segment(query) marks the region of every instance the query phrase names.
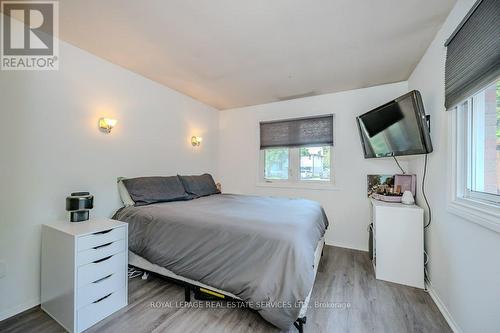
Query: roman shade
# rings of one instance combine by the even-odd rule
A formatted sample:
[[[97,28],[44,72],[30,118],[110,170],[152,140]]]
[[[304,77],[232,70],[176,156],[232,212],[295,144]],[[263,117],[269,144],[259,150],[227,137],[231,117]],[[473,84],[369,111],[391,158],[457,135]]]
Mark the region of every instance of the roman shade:
[[[260,122],[260,149],[276,147],[293,147],[316,146],[320,145],[324,146],[328,145],[333,146],[333,114],[312,117],[291,119],[274,121]]]
[[[446,42],[447,52],[445,74],[445,105],[448,110],[480,90],[500,76],[500,0],[479,0],[473,7],[454,32]]]

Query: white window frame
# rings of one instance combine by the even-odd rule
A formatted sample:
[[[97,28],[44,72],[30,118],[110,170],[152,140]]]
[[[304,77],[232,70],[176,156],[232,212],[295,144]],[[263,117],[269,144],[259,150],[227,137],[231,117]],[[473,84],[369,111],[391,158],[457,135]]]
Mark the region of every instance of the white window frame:
[[[473,97],[471,97],[456,106],[454,110],[449,110],[449,121],[450,137],[449,148],[450,174],[448,200],[448,211],[461,217],[495,231],[500,232],[500,205],[497,201],[498,197],[491,194],[475,192],[469,190],[471,184],[467,183],[471,181],[468,176],[469,168],[473,168],[472,153],[474,146],[470,139],[472,119]]]
[[[288,179],[265,179],[265,153],[264,149],[260,150],[259,167],[259,180],[256,186],[265,187],[288,188],[310,189],[325,190],[338,190],[335,186],[335,169],[334,165],[335,155],[335,151],[334,146],[330,146],[331,151],[330,156],[330,180],[314,180],[300,179],[300,152],[299,154],[300,147],[289,148],[289,153],[288,155],[289,159],[288,164],[289,168],[288,173]],[[317,145],[319,147],[325,145]]]

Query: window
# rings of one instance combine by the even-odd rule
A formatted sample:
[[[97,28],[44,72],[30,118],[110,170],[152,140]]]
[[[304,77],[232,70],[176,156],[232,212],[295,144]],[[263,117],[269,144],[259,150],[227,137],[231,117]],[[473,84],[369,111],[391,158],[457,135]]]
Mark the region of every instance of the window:
[[[462,132],[460,136],[464,139],[461,149],[463,150],[461,155],[464,160],[464,164],[461,182],[464,187],[461,197],[485,201],[492,203],[500,204],[500,80],[490,85],[486,88],[465,101],[459,107],[460,119]]]
[[[264,173],[263,177],[266,182],[284,181],[293,182],[315,182],[327,183],[332,181],[331,173],[332,157],[332,146],[317,146],[315,147],[283,148],[272,148],[264,149],[262,153],[263,154],[264,166],[263,164]]]
[[[331,154],[331,146],[324,146],[322,147],[308,147],[300,148],[300,180],[307,180],[330,181]]]
[[[452,179],[448,211],[495,231],[500,232],[500,80],[498,80],[459,104],[451,114],[451,167],[450,174]]]
[[[491,29],[498,21],[498,0],[478,0],[445,43],[447,50],[445,69],[445,107],[450,113],[450,128],[450,182],[448,210],[470,221],[496,231],[500,233],[500,168],[499,164],[500,140],[499,120],[500,116],[499,102],[500,54],[498,50],[500,43],[498,36],[498,29]]]
[[[333,123],[333,114],[310,117],[260,122],[260,147],[261,151],[260,180],[269,183],[278,183],[282,186],[292,187],[298,184],[302,187],[310,187],[319,184],[332,184]]]
[[[483,91],[475,95],[472,99],[470,121],[470,163],[467,188],[471,197],[481,193],[481,198],[498,202],[500,198],[500,81],[489,86]]]
[[[289,177],[289,148],[271,148],[264,151],[265,157],[265,173],[264,178],[270,180],[287,180]]]

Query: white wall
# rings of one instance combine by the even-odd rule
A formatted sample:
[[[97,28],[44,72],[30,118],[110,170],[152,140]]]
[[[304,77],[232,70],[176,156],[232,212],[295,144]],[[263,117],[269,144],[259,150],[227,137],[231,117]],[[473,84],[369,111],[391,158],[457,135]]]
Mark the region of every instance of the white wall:
[[[368,244],[369,205],[366,195],[366,174],[393,174],[399,171],[392,159],[378,159],[364,160],[356,123],[354,117],[365,112],[407,92],[407,82],[397,83],[356,90],[235,109],[220,111],[219,154],[218,172],[225,192],[307,198],[319,201],[325,209],[331,224],[327,234],[327,243],[344,247],[367,250]],[[258,187],[259,149],[259,121],[335,113],[334,135],[335,139],[333,172],[338,189],[334,191]]]
[[[95,195],[95,206],[90,215],[109,217],[120,204],[116,187],[116,176],[168,175],[216,171],[218,111],[199,102],[105,61],[61,41],[60,48],[60,70],[51,72],[0,72],[0,254],[0,261],[6,261],[8,274],[0,280],[0,320],[39,303],[40,224],[67,218],[64,209],[65,197],[72,191],[89,191]],[[119,123],[109,136],[97,130],[98,118],[104,116],[116,118]],[[200,135],[204,138],[202,146],[195,149],[190,144],[191,135]]]
[[[435,151],[429,155],[427,191],[432,208],[433,221],[426,235],[426,246],[430,257],[429,270],[432,287],[435,293],[447,310],[458,331],[469,332],[500,332],[500,234],[461,218],[446,211],[446,192],[448,188],[450,165],[448,163],[448,140],[450,133],[448,126],[449,112],[445,112],[444,103],[444,80],[445,48],[443,44],[471,7],[475,0],[459,0],[408,81],[410,89],[421,90],[427,114],[431,114],[432,139]],[[410,162],[411,169],[420,174],[423,166],[421,158]],[[419,195],[418,202],[422,204],[423,200]]]

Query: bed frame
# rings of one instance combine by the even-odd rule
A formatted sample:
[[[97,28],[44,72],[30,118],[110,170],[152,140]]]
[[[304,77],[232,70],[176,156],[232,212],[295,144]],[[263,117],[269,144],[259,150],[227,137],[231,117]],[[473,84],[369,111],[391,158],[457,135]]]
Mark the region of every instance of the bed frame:
[[[235,302],[241,304],[241,306],[252,310],[252,309],[248,307],[245,301],[233,294],[204,284],[200,282],[183,277],[176,274],[165,268],[152,263],[131,251],[129,251],[129,265],[136,267],[142,270],[157,274],[170,281],[183,287],[185,291],[185,302],[191,302],[191,291],[194,295],[195,299],[200,300],[223,300],[229,302]],[[308,295],[294,324],[299,333],[303,333],[306,322],[306,313],[312,292],[312,288]],[[315,252],[314,265],[314,278],[316,275],[320,259],[323,254],[324,238],[319,241]]]

